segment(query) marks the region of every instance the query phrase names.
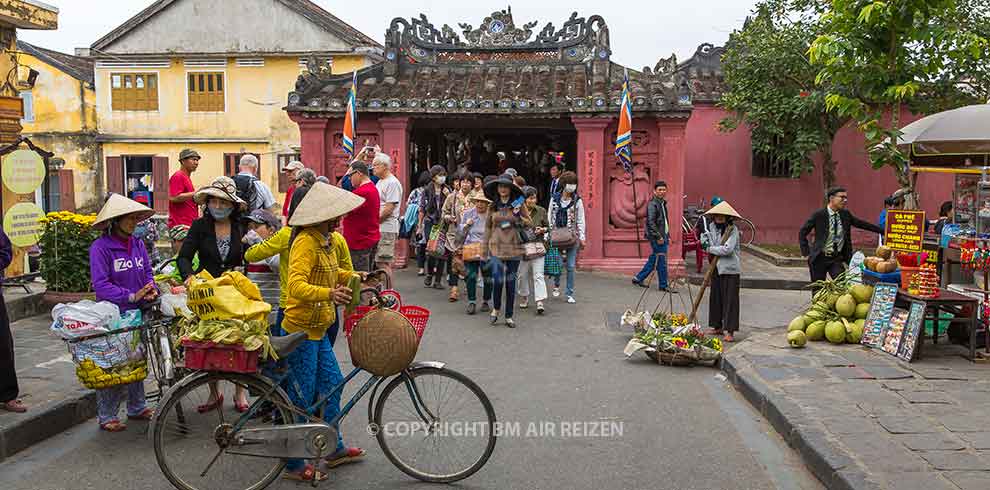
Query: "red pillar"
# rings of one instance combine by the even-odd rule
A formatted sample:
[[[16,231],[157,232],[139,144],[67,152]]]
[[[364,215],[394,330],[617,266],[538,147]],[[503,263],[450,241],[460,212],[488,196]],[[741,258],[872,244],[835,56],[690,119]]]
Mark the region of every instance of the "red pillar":
[[[685,265],[682,257],[683,233],[680,225],[684,207],[685,183],[685,147],[686,143],[685,132],[687,120],[658,120],[657,124],[659,132],[660,176],[668,185],[667,199],[671,221],[670,234],[670,245],[668,251],[668,267],[671,277],[685,276]]]
[[[573,117],[572,121],[577,131],[577,157],[578,191],[585,202],[586,234],[586,247],[579,256],[578,263],[583,268],[590,267],[597,268],[604,258],[604,237],[607,216],[605,208],[607,204],[604,198],[604,181],[605,141],[605,128],[612,122],[612,118],[585,118]]]
[[[387,152],[392,159],[393,165],[392,171],[403,185],[403,200],[400,204],[401,213],[405,213],[405,198],[411,190],[409,177],[410,170],[407,161],[407,156],[409,145],[409,117],[382,117],[377,120],[381,128],[382,140],[381,146],[383,151]],[[408,240],[403,239],[396,241],[396,253],[394,267],[403,269],[406,265],[408,252]]]
[[[327,130],[330,120],[326,118],[304,118],[296,116],[289,116],[299,125],[300,131],[301,153],[301,160],[305,166],[313,170],[319,175],[327,175],[326,170],[329,155],[328,134]]]

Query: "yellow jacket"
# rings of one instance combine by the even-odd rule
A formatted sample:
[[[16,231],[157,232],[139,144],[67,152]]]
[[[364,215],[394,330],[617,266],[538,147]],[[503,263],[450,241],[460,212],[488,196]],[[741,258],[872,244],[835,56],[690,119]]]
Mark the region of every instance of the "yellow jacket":
[[[264,241],[251,246],[245,253],[245,260],[250,263],[259,262],[275,255],[279,254],[280,298],[279,306],[283,308],[287,307],[288,277],[290,260],[289,253],[289,245],[292,231],[292,227],[284,227]],[[353,267],[345,238],[339,233],[333,232],[331,238],[338,253],[338,264],[341,269],[353,271]]]
[[[330,243],[324,242],[322,235],[313,228],[304,228],[299,232],[291,246],[289,253],[285,315],[282,325],[283,329],[290,333],[306,331],[310,340],[320,340],[335,319],[335,306],[332,300],[332,292],[334,287],[347,284],[354,272],[345,240],[337,233],[331,234]]]

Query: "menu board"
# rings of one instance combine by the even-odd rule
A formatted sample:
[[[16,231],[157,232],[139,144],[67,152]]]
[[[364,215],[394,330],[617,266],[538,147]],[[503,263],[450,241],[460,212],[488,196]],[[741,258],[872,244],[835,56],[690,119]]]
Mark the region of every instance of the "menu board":
[[[898,308],[895,309],[885,330],[881,347],[882,350],[892,355],[897,355],[909,316],[909,311]]]
[[[890,283],[879,283],[875,285],[874,292],[871,302],[871,306],[864,324],[864,329],[860,344],[875,348],[880,348],[884,337],[884,333],[893,312],[898,289],[898,285]]]
[[[885,224],[884,245],[893,250],[905,252],[923,252],[923,239],[925,227],[925,211],[888,209],[886,215]]]
[[[921,336],[921,329],[923,324],[924,314],[926,307],[925,303],[918,301],[912,301],[910,307],[908,321],[904,328],[897,356],[905,361],[910,362],[913,360],[917,349],[917,344]]]

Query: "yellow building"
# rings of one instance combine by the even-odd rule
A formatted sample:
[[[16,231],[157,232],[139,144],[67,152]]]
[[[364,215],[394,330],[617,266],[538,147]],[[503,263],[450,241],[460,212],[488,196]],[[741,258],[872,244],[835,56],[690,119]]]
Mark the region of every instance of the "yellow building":
[[[95,61],[95,79],[98,131],[103,153],[105,188],[142,200],[147,199],[159,213],[167,212],[167,185],[170,175],[178,169],[178,153],[184,148],[193,148],[203,156],[198,171],[191,176],[196,187],[208,184],[215,176],[236,174],[236,161],[246,152],[260,157],[260,178],[280,197],[288,183],[280,178],[279,168],[299,156],[299,129],[284,113],[285,98],[312,57],[320,64],[332,63],[333,73],[346,73],[381,59],[382,46],[308,0],[159,0],[90,46],[90,54]]]
[[[24,106],[23,133],[36,145],[55,154],[52,161],[61,162],[57,165],[50,165],[51,208],[66,210],[84,209],[92,211],[98,209],[102,203],[97,187],[98,177],[102,175],[102,155],[100,145],[97,141],[96,98],[93,81],[93,60],[45,49],[22,41],[17,41],[19,69],[18,88]]]

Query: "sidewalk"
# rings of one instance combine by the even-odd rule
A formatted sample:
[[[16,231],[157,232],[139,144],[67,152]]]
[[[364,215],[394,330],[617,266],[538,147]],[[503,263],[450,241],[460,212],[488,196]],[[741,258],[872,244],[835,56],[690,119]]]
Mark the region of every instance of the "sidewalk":
[[[805,349],[790,349],[786,344],[785,329],[773,329],[754,333],[725,354],[722,367],[730,381],[799,453],[809,468],[830,489],[877,489],[972,490],[988,488],[990,480],[990,365],[971,363],[959,356],[961,346],[925,345],[925,358],[908,364],[886,354],[855,345],[832,345],[825,342],[809,342]]]
[[[29,407],[29,412],[22,414],[0,411],[0,461],[11,455],[88,419],[95,415],[95,398],[92,391],[81,387],[75,376],[75,369],[64,343],[49,332],[51,318],[47,313],[11,322],[15,346],[15,360],[21,397]]]
[[[740,255],[742,272],[741,277],[741,288],[753,289],[801,290],[805,288],[809,282],[809,273],[807,268],[785,267],[777,266],[743,250]],[[707,261],[703,266],[702,273],[697,273],[695,266],[695,259],[693,253],[689,253],[685,260],[690,279],[694,282],[699,284],[703,279],[705,271],[708,265]]]

